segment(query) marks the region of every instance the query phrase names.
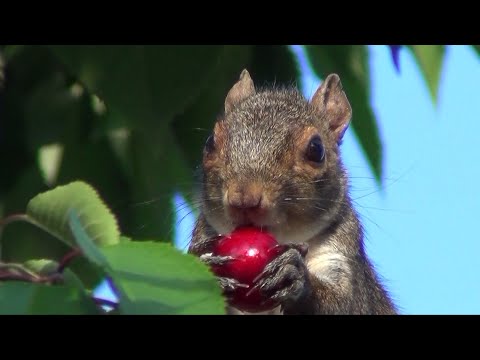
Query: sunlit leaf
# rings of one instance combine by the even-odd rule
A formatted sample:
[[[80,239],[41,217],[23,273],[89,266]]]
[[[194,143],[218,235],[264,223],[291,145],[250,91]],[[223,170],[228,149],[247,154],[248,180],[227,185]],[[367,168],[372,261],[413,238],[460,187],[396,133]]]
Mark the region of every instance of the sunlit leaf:
[[[34,222],[53,235],[70,245],[75,244],[75,240],[70,230],[68,223],[69,209],[75,209],[80,217],[83,226],[90,237],[98,244],[113,244],[118,243],[119,231],[115,218],[108,208],[103,202],[96,191],[89,185],[81,181],[77,181],[66,185],[56,187],[55,189],[42,193],[34,197],[27,205],[27,214]]]
[[[436,102],[437,100],[438,91],[445,52],[445,46],[441,45],[410,45],[409,47],[412,49],[415,59],[420,67],[433,101]]]
[[[107,261],[103,255],[98,249],[94,241],[89,235],[85,226],[80,220],[75,209],[69,210],[68,220],[69,226],[77,244],[78,244],[84,255],[90,260],[97,265],[103,268],[107,267],[108,265]]]
[[[225,303],[218,282],[206,265],[193,255],[183,254],[168,244],[152,242],[139,242],[134,241],[101,248],[113,271],[111,275],[115,281],[123,290],[128,298],[120,299],[121,311],[125,314],[225,314]]]

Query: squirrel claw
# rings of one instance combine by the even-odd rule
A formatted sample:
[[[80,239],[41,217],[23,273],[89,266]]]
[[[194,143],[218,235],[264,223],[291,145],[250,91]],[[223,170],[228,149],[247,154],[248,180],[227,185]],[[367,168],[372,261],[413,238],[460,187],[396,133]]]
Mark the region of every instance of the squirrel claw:
[[[201,255],[200,254],[200,258],[205,264],[210,265],[223,265],[235,259],[234,257],[230,256],[216,256],[211,253],[206,253]]]
[[[225,292],[236,290],[238,288],[248,288],[249,286],[245,284],[243,284],[234,279],[225,277],[219,277],[218,280],[220,284],[220,285]]]

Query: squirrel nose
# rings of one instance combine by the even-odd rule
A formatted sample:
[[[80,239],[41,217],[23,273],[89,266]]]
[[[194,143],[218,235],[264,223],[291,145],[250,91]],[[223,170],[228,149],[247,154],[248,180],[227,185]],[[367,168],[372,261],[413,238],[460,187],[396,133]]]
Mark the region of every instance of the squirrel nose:
[[[229,206],[239,209],[249,209],[261,207],[260,206],[262,199],[262,189],[258,186],[253,185],[248,187],[238,186],[234,187],[228,193],[228,202]]]

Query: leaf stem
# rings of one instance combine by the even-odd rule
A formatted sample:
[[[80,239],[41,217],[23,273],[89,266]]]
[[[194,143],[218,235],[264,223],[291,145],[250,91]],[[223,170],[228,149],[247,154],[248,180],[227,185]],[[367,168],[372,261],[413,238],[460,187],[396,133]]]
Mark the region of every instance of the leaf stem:
[[[58,273],[62,273],[64,270],[75,257],[83,255],[83,252],[78,248],[76,248],[72,250],[72,251],[68,253],[60,260],[57,270]]]
[[[0,227],[4,227],[10,223],[17,221],[26,221],[28,222],[29,220],[27,215],[23,213],[19,213],[17,214],[13,214],[6,217],[2,219],[0,219]]]
[[[4,281],[9,280],[30,282],[35,283],[53,283],[58,280],[62,280],[59,276],[59,274],[53,274],[50,276],[42,276],[35,273],[27,269],[23,265],[12,263],[0,263],[0,281]]]

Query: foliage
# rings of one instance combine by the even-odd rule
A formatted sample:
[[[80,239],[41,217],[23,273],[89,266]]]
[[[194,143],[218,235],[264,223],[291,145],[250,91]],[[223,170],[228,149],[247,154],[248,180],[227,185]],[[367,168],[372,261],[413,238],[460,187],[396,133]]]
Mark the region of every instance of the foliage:
[[[118,305],[114,303],[114,314],[224,314],[225,303],[215,278],[208,268],[195,256],[183,254],[168,244],[151,241],[134,241],[124,237],[120,240],[115,218],[93,189],[87,184],[77,181],[38,195],[30,201],[26,214],[9,216],[3,220],[3,227],[14,221],[24,221],[44,229],[69,245],[72,249],[57,262],[50,259],[30,260],[24,263],[0,262],[0,302],[0,312],[14,314],[103,314],[105,302],[91,293],[93,289],[83,282],[83,271],[68,267],[77,256],[86,258],[90,267],[94,268],[109,280],[119,299]]]
[[[224,303],[214,279],[206,267],[195,258],[180,253],[170,245],[173,225],[172,196],[178,190],[196,208],[192,195],[196,185],[195,170],[199,163],[203,144],[217,116],[221,112],[225,95],[244,67],[248,69],[257,85],[288,85],[301,82],[299,67],[289,46],[39,46],[1,45],[0,50],[0,159],[2,166],[0,187],[0,281],[0,313],[102,313],[102,309],[92,297],[92,289],[106,275],[118,291],[121,301],[113,313],[224,313]],[[338,72],[353,108],[352,130],[357,137],[379,186],[382,181],[382,142],[371,103],[369,54],[366,46],[337,46],[313,45],[305,47],[310,64],[321,79],[331,72]],[[436,101],[446,46],[405,46],[415,56],[432,97]],[[391,46],[393,58],[398,60],[399,46]]]

